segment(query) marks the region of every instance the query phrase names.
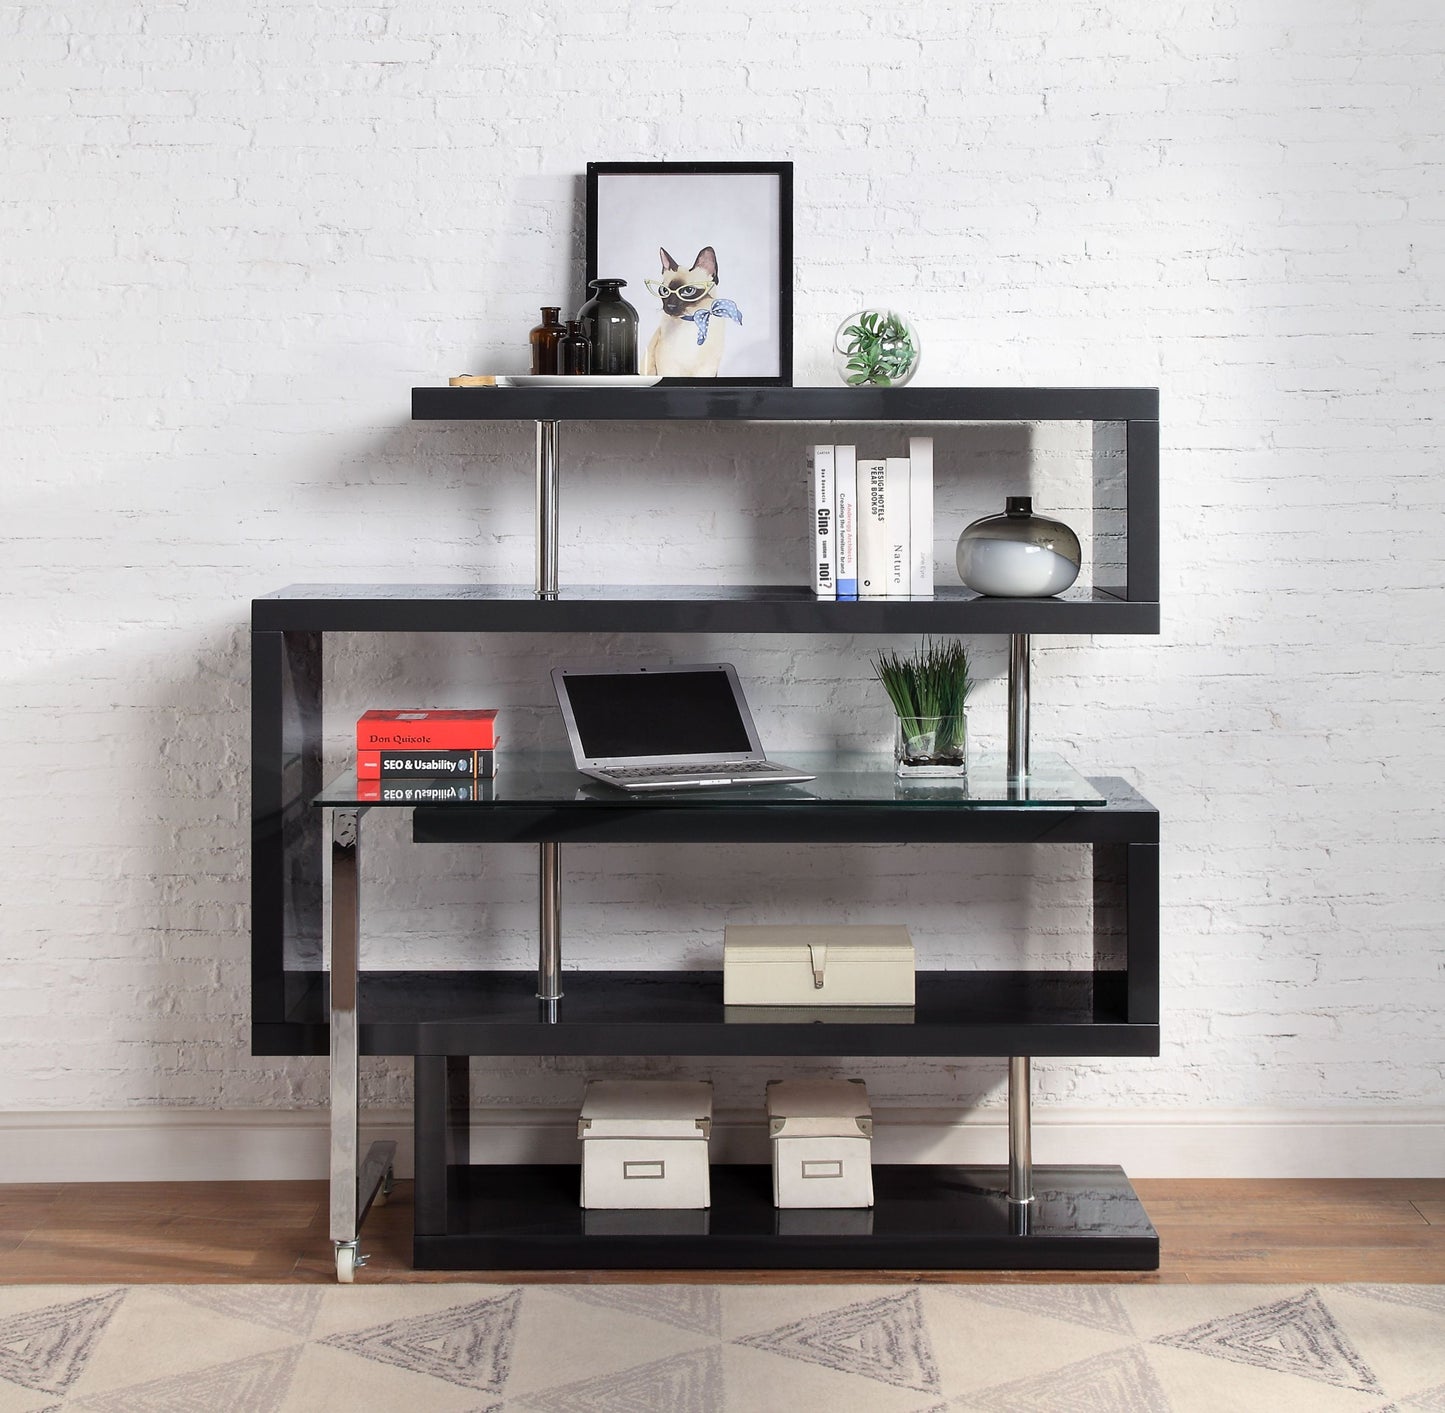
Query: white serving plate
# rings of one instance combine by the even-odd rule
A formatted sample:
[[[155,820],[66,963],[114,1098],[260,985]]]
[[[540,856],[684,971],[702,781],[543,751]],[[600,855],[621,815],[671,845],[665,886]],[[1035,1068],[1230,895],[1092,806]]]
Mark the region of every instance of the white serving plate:
[[[637,388],[654,386],[662,380],[661,376],[647,375],[507,375],[496,378],[498,386],[522,388],[583,387],[599,388],[614,387],[630,387]]]

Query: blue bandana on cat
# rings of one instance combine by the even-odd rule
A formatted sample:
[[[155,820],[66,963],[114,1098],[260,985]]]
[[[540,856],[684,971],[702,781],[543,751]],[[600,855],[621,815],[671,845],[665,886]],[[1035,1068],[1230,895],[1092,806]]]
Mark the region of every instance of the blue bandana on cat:
[[[715,299],[710,309],[699,310],[694,313],[681,316],[683,320],[695,322],[697,326],[697,345],[701,346],[706,341],[710,316],[716,316],[731,319],[742,326],[742,316],[734,301],[727,299]]]

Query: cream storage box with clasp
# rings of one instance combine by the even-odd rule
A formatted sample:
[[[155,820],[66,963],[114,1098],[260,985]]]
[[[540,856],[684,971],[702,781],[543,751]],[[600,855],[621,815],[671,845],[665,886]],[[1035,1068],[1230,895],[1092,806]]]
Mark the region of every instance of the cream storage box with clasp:
[[[912,1006],[915,999],[915,952],[906,926],[833,925],[772,926],[728,925],[724,933],[724,1005],[754,1006]]]
[[[873,1206],[871,1163],[872,1116],[865,1085],[861,1080],[827,1079],[771,1080],[767,1086],[767,1108],[772,1145],[774,1202],[778,1208],[865,1208]]]
[[[708,1143],[712,1118],[712,1085],[705,1081],[592,1081],[587,1087],[577,1129],[583,1148],[581,1202],[583,1209],[701,1209],[710,1206]]]

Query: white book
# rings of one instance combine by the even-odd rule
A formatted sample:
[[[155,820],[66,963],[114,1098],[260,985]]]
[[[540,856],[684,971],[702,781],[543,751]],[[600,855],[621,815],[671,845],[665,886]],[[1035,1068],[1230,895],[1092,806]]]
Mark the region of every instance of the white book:
[[[932,597],[934,593],[934,473],[932,436],[910,437],[910,513],[909,522],[910,544],[910,579],[909,592],[915,597]]]
[[[811,496],[811,535],[813,566],[813,592],[820,598],[836,598],[835,489],[835,447],[821,444],[810,448],[808,455]]]
[[[886,526],[888,551],[886,593],[888,597],[907,597],[910,593],[910,467],[908,457],[889,457],[886,463],[887,488],[886,503]]]
[[[887,517],[888,487],[887,462],[881,459],[859,459],[856,464],[859,489],[858,544],[859,597],[881,597],[887,594],[888,558],[888,540]]]
[[[856,599],[859,593],[858,568],[858,482],[856,446],[839,444],[835,449],[836,502],[835,526],[836,530],[836,589],[838,599]]]

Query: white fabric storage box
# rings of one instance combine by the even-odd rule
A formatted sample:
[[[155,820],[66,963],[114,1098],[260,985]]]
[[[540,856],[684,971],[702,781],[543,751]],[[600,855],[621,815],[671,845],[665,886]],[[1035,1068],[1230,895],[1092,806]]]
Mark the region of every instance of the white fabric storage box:
[[[915,953],[906,926],[747,926],[728,925],[724,933],[724,1004],[763,1006],[912,1006],[915,998]]]
[[[700,1209],[710,1206],[708,1144],[712,1115],[712,1086],[706,1081],[595,1081],[588,1084],[577,1129],[583,1146],[581,1206],[590,1209]]]
[[[774,1202],[779,1208],[866,1208],[874,1205],[871,1166],[872,1115],[864,1084],[861,1080],[804,1079],[768,1082],[767,1107],[773,1152]]]

